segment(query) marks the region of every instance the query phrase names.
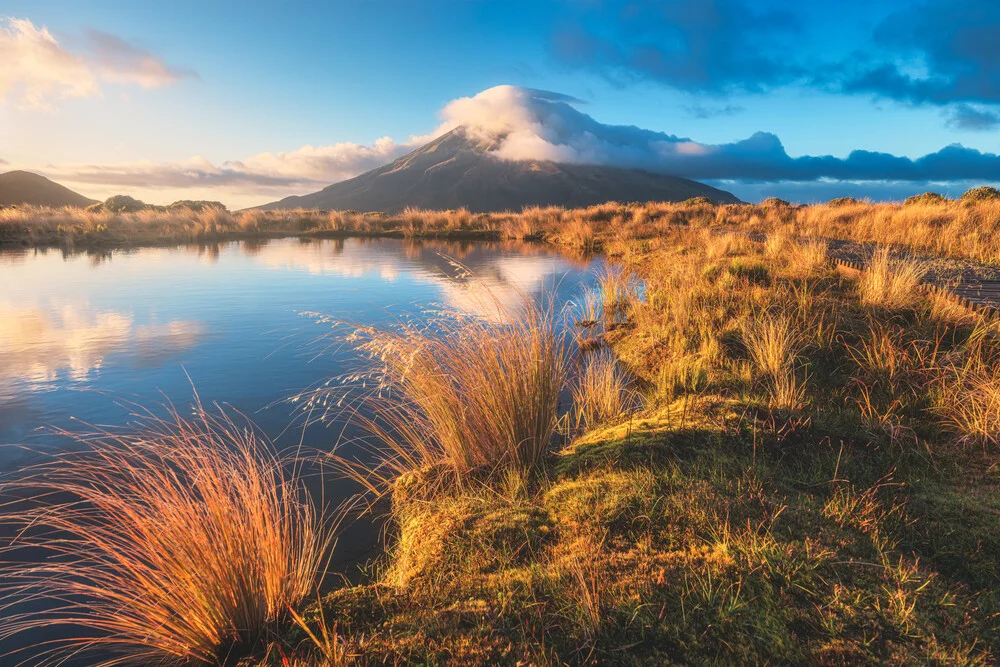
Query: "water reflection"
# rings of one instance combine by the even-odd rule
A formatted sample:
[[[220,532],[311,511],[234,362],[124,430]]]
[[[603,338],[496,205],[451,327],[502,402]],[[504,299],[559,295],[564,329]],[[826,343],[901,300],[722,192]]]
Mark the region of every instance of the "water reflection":
[[[112,396],[154,405],[166,398],[183,403],[191,398],[192,382],[204,402],[222,402],[250,415],[272,434],[282,432],[292,418],[287,410],[262,410],[321,380],[353,369],[357,361],[347,349],[318,360],[293,339],[312,339],[323,331],[298,313],[316,311],[375,324],[434,305],[445,305],[489,317],[496,316],[497,305],[515,307],[523,294],[537,294],[555,287],[563,301],[577,295],[581,281],[591,281],[586,260],[572,259],[539,245],[382,239],[287,239],[105,250],[55,249],[0,251],[0,443],[47,441],[39,426],[72,427],[70,416],[93,423],[116,424],[127,418]],[[306,435],[307,444],[329,448],[329,431]]]
[[[499,311],[515,310],[523,300],[523,295],[536,295],[556,287],[552,278],[562,270],[587,267],[585,261],[571,261],[564,256],[536,244],[511,244],[409,240],[400,243],[402,252],[387,252],[385,241],[357,240],[319,240],[302,239],[298,245],[285,244],[253,253],[256,260],[271,269],[305,271],[313,275],[334,275],[349,279],[375,277],[390,283],[398,280],[402,272],[407,272],[410,278],[436,287],[439,291],[438,303],[487,318],[496,318]]]
[[[139,363],[148,365],[161,362],[197,344],[205,330],[198,322],[176,321],[160,324],[137,325],[131,314],[95,311],[84,304],[68,304],[52,308],[18,307],[8,303],[0,303],[0,399],[11,398],[22,384],[56,383],[64,371],[68,381],[85,382],[105,363],[105,359],[114,352],[131,349]]]

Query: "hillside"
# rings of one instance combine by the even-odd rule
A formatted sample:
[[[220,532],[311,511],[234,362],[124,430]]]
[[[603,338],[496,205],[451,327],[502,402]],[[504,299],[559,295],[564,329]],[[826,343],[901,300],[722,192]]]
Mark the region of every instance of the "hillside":
[[[10,171],[0,175],[0,206],[27,205],[58,207],[70,206],[83,207],[93,204],[97,200],[90,199],[40,175],[24,171]]]
[[[609,201],[680,201],[701,195],[719,203],[738,203],[738,199],[730,193],[687,179],[639,170],[591,165],[561,164],[545,161],[509,161],[498,159],[493,153],[495,143],[477,140],[458,128],[391,163],[308,195],[289,197],[260,207],[267,210],[296,208],[398,212],[407,207],[427,209],[455,209],[463,207],[475,212],[519,210],[527,206],[548,206],[583,207]]]

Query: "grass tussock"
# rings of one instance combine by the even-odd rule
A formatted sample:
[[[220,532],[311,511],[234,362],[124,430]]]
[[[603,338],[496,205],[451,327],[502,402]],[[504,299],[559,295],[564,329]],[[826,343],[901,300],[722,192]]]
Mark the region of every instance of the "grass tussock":
[[[82,452],[61,455],[34,468],[4,486],[5,493],[29,498],[6,508],[3,522],[23,527],[17,538],[5,547],[3,602],[7,606],[0,622],[0,637],[68,626],[70,639],[56,642],[43,653],[54,665],[70,656],[88,656],[92,664],[214,664],[232,650],[245,651],[276,627],[277,622],[315,590],[332,533],[306,494],[300,474],[279,457],[253,426],[199,408],[193,419],[173,413],[163,419],[146,415],[136,431],[77,435]],[[17,555],[28,550],[47,555],[26,565],[17,564]],[[43,601],[43,610],[21,609],[24,601]]]
[[[934,409],[943,418],[945,427],[959,435],[961,442],[986,446],[1000,445],[1000,351],[995,341],[996,327],[979,324],[964,346],[954,351],[946,361],[940,373],[941,388]]]
[[[347,325],[346,339],[369,360],[369,370],[352,378],[354,386],[363,383],[370,388],[361,392],[350,417],[370,436],[368,456],[373,456],[376,463],[337,458],[342,470],[377,495],[383,494],[404,474],[431,468],[443,468],[460,487],[474,473],[525,473],[534,469],[547,451],[559,420],[559,396],[567,380],[566,343],[553,308],[526,297],[514,308],[501,303],[484,286],[483,309],[490,317],[448,310],[434,315],[427,324],[400,322],[386,329]]]
[[[0,209],[0,242],[47,244],[89,244],[134,243],[158,240],[186,241],[274,234],[315,234],[390,235],[412,237],[468,235],[484,238],[542,239],[583,252],[629,247],[631,241],[650,241],[668,230],[682,227],[694,229],[726,228],[768,233],[770,253],[792,250],[794,237],[846,239],[905,248],[913,253],[961,257],[989,263],[1000,262],[1000,200],[991,188],[975,188],[958,200],[922,196],[903,203],[876,203],[841,197],[826,204],[793,206],[773,200],[759,204],[715,205],[707,201],[681,202],[609,203],[578,209],[528,207],[519,212],[475,213],[466,210],[436,211],[409,209],[400,213],[296,210],[274,211],[251,210],[230,212],[215,207],[189,208],[182,206],[134,211],[63,209],[24,207]],[[725,255],[748,241],[716,233],[707,253],[711,258]]]
[[[632,414],[638,406],[638,394],[633,388],[629,374],[612,352],[604,349],[584,356],[581,369],[572,388],[575,421],[578,429],[586,429]]]
[[[900,309],[914,306],[921,299],[920,286],[924,271],[919,262],[905,258],[894,258],[889,248],[880,248],[874,252],[858,283],[858,289],[862,302],[868,305],[891,309]]]
[[[783,410],[795,410],[799,408],[804,398],[805,388],[796,375],[800,350],[802,346],[800,333],[792,319],[786,316],[764,313],[750,320],[743,328],[743,340],[756,369],[762,375],[772,407]]]

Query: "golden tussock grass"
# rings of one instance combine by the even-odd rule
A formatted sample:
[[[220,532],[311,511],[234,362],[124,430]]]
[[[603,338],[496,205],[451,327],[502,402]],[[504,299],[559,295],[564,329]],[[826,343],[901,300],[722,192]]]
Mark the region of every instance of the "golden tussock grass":
[[[161,419],[146,413],[135,430],[76,435],[83,451],[60,455],[33,468],[4,486],[4,491],[29,499],[6,507],[2,519],[24,529],[3,551],[14,560],[21,549],[37,550],[49,556],[23,565],[11,561],[5,569],[0,637],[69,625],[81,638],[56,642],[42,652],[53,665],[70,656],[87,656],[91,664],[216,664],[234,646],[250,647],[316,588],[333,533],[306,493],[298,467],[283,460],[252,425],[198,408],[194,418],[184,418],[173,412]],[[49,608],[39,611],[19,611],[20,601],[44,600]]]
[[[743,328],[743,339],[749,354],[757,370],[762,374],[772,406],[779,409],[794,410],[800,406],[804,397],[805,385],[796,378],[796,368],[801,348],[801,332],[790,317],[764,313],[752,319]]]
[[[908,258],[894,258],[889,247],[883,247],[876,250],[872,255],[858,282],[858,288],[862,304],[892,309],[913,307],[922,298],[920,286],[924,271],[919,262]]]
[[[629,374],[612,352],[608,350],[599,350],[585,355],[581,361],[581,369],[572,387],[575,421],[578,429],[586,429],[635,412],[639,406],[639,398]]]
[[[652,239],[672,228],[725,228],[768,233],[771,252],[790,249],[792,237],[835,238],[899,246],[916,253],[961,257],[992,263],[1000,261],[1000,199],[922,200],[905,204],[847,200],[803,206],[770,203],[719,205],[681,202],[607,203],[584,208],[528,207],[519,212],[474,213],[466,210],[434,211],[411,208],[396,214],[377,212],[289,210],[270,211],[250,210],[231,212],[213,209],[197,211],[180,208],[121,213],[30,207],[0,209],[0,240],[35,243],[100,242],[119,243],[158,239],[192,239],[244,234],[303,234],[325,232],[365,235],[426,236],[464,234],[521,239],[539,239],[591,252],[610,242],[621,244],[631,239]],[[719,248],[709,251],[710,256],[726,255],[731,240],[719,240]]]
[[[347,379],[350,386],[368,385],[351,399],[350,417],[370,436],[363,447],[375,462],[334,457],[343,473],[360,482],[377,497],[389,491],[396,479],[409,472],[442,467],[459,486],[476,473],[529,473],[547,451],[559,422],[559,397],[567,378],[566,340],[553,307],[525,296],[513,307],[500,302],[484,284],[480,293],[485,316],[450,310],[434,313],[429,322],[412,323],[401,321],[386,329],[334,321],[338,336],[342,336],[369,361],[366,371]],[[337,387],[310,398],[322,402]]]
[[[945,360],[938,374],[940,386],[933,409],[943,420],[946,427],[959,435],[960,442],[983,445],[1000,445],[1000,349],[996,343],[997,329],[995,324],[980,323],[976,325],[968,341]]]

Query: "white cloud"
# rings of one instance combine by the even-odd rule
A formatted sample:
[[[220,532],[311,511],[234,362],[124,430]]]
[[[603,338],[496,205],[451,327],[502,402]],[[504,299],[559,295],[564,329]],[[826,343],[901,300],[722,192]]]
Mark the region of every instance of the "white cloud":
[[[305,146],[295,151],[274,153],[266,152],[241,160],[224,162],[217,165],[202,157],[195,157],[187,160],[158,162],[146,161],[105,164],[72,164],[49,167],[40,170],[47,176],[58,181],[125,188],[160,189],[217,188],[229,192],[247,191],[286,194],[291,190],[311,191],[385,164],[424,143],[423,139],[401,143],[384,137],[369,145],[345,142],[321,147]]]
[[[60,99],[96,96],[101,93],[100,82],[107,82],[153,88],[165,86],[184,78],[198,76],[191,70],[175,68],[162,60],[114,35],[92,29],[85,33],[81,53],[73,53],[58,42],[45,26],[37,27],[30,19],[0,18],[0,91],[0,100],[13,99],[23,109],[52,112],[56,101]]]
[[[174,67],[160,59],[112,34],[91,29],[86,31],[86,41],[90,55],[89,60],[101,78],[115,83],[139,85],[144,88],[158,88],[172,84],[183,78],[197,78],[197,74],[193,70]]]
[[[474,137],[491,142],[494,157],[512,160],[548,160],[562,163],[595,164],[642,169],[696,179],[732,183],[899,183],[976,181],[995,184],[1000,168],[1000,156],[954,145],[916,159],[856,149],[846,157],[822,156],[789,157],[777,135],[759,131],[746,139],[724,144],[708,144],[662,132],[635,127],[604,124],[575,108],[579,101],[557,93],[510,86],[496,86],[474,96],[453,100],[442,109],[440,123],[431,133],[400,142],[386,136],[369,145],[350,143],[304,147],[289,152],[263,153],[240,160],[217,163],[198,157],[183,161],[59,166],[40,170],[47,176],[61,181],[145,194],[169,191],[171,196],[222,198],[227,194],[244,205],[258,204],[287,195],[307,193],[383,165],[447,131],[463,125]]]
[[[55,97],[84,97],[97,94],[99,89],[95,75],[85,60],[63,49],[45,27],[37,28],[31,21],[9,18],[0,21],[0,62],[4,63],[0,70],[0,100],[11,96],[16,97],[22,107],[39,110],[51,109],[48,99]]]
[[[193,347],[204,336],[204,327],[195,321],[175,321],[159,324],[137,324],[129,313],[88,311],[86,304],[64,304],[44,308],[37,306],[18,306],[0,301],[0,348],[9,351],[0,357],[0,400],[15,396],[26,385],[51,383],[63,374],[76,381],[86,380],[103,366],[105,357],[131,349],[141,363],[151,364]]]

